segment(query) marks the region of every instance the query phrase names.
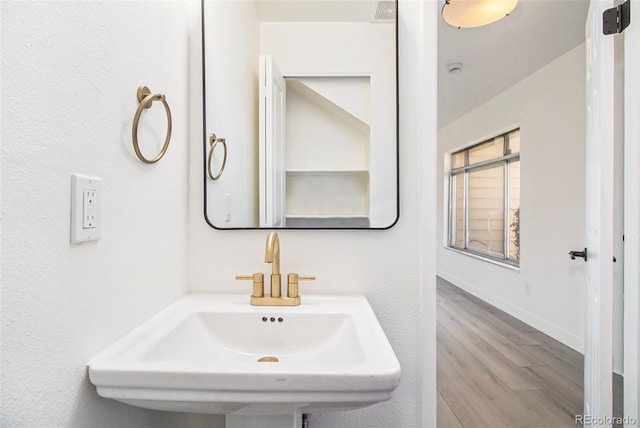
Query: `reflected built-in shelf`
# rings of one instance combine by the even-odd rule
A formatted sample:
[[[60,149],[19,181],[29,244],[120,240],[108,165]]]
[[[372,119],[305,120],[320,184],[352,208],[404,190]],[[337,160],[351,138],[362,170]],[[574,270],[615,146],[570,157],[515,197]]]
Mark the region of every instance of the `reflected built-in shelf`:
[[[315,77],[298,79],[287,79],[287,118],[286,221],[288,227],[370,227],[370,181],[369,158],[370,132],[370,81],[368,77]]]

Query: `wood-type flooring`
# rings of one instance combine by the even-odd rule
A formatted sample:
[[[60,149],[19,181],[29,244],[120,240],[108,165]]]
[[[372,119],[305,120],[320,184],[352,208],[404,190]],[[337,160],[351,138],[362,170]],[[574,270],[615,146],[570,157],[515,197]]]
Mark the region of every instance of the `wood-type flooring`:
[[[460,427],[505,428],[528,427],[576,427],[576,415],[583,414],[583,355],[513,317],[439,278],[437,282],[437,422],[439,428]],[[619,376],[614,376],[615,402],[621,403],[621,384]]]

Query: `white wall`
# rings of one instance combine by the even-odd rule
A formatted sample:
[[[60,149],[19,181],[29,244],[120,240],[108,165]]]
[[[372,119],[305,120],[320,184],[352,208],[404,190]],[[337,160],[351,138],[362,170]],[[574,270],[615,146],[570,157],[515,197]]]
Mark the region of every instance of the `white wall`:
[[[394,26],[390,24],[377,24],[358,22],[262,22],[260,26],[260,54],[271,55],[284,76],[345,74],[350,75],[371,74],[371,118],[369,163],[370,171],[370,215],[372,227],[388,227],[396,220],[396,164],[392,161],[396,156],[395,149],[396,129],[394,125],[396,112],[395,97],[395,62],[392,54],[395,50]]]
[[[165,427],[186,426],[191,416],[147,411],[98,397],[87,376],[86,365],[92,356],[186,292],[188,223],[187,208],[188,76],[187,72],[188,6],[183,2],[0,2],[2,22],[1,73],[2,206],[1,381],[2,392],[0,425],[4,427]],[[137,106],[136,87],[147,84],[154,92],[165,93],[173,114],[173,138],[165,158],[153,166],[143,165],[135,156],[131,144],[131,124]],[[103,178],[103,239],[79,245],[70,244],[70,175],[73,171]],[[153,109],[143,114],[139,136],[148,156],[163,143],[166,124],[161,103],[154,103]]]
[[[581,260],[571,261],[567,254],[569,250],[580,249],[584,247],[584,158],[585,120],[584,45],[580,45],[557,59],[483,105],[440,130],[438,137],[438,274],[464,289],[515,316],[573,348],[582,351],[584,339],[584,281]],[[446,172],[443,166],[444,154],[517,126],[521,128],[521,259],[519,271],[489,263],[446,249]]]
[[[279,230],[282,255],[282,271],[317,275],[317,281],[302,285],[301,295],[312,293],[364,293],[370,302],[399,359],[402,369],[402,380],[392,400],[361,410],[313,415],[313,427],[402,427],[435,426],[435,247],[433,201],[435,197],[434,176],[436,131],[435,110],[435,79],[437,2],[400,1],[400,101],[401,105],[400,136],[401,215],[398,224],[388,231],[347,230],[343,231]],[[192,137],[190,201],[189,264],[191,291],[246,293],[248,299],[251,291],[247,284],[235,281],[235,274],[269,271],[270,266],[264,263],[264,243],[268,231],[220,231],[210,228],[202,218],[202,182],[200,140]],[[200,118],[192,114],[193,129],[198,129]]]
[[[227,163],[223,175],[215,182],[207,178],[207,214],[210,222],[218,227],[255,227],[258,223],[258,86],[259,22],[253,1],[206,1],[205,6],[205,20],[214,25],[207,25],[205,34],[206,64],[207,148],[209,135],[213,131],[218,137],[226,138],[228,153]],[[194,79],[201,79],[201,69],[198,63]],[[214,175],[219,168],[217,164],[211,168]],[[202,130],[194,131],[195,135],[202,136]],[[200,48],[192,54],[200,56]],[[198,38],[199,34],[193,34],[192,38]]]

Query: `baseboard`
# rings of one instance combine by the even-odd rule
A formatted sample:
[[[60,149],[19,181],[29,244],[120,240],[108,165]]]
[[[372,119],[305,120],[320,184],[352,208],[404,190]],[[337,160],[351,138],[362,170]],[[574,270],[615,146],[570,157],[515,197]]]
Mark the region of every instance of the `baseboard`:
[[[481,299],[527,324],[533,327],[584,355],[584,339],[579,337],[572,333],[560,328],[549,322],[500,297],[485,291],[455,276],[437,269],[437,275],[443,279],[450,282],[467,292]]]

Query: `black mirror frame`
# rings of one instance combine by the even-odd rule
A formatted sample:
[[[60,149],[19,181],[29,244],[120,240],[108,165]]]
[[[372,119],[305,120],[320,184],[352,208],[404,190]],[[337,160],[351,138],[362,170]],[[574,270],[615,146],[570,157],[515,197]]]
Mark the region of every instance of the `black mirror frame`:
[[[394,30],[395,36],[395,59],[396,91],[396,191],[396,218],[389,226],[383,227],[289,227],[276,228],[260,227],[233,227],[223,228],[215,226],[209,219],[207,215],[207,153],[208,147],[206,123],[206,74],[205,21],[204,4],[206,0],[201,0],[201,31],[202,85],[202,124],[203,146],[202,156],[204,205],[203,210],[204,219],[209,226],[216,230],[226,231],[233,230],[343,230],[386,230],[390,229],[396,225],[400,218],[400,147],[399,114],[400,110],[399,101],[400,90],[399,83],[399,46],[398,33],[399,1],[395,0],[395,26]]]

